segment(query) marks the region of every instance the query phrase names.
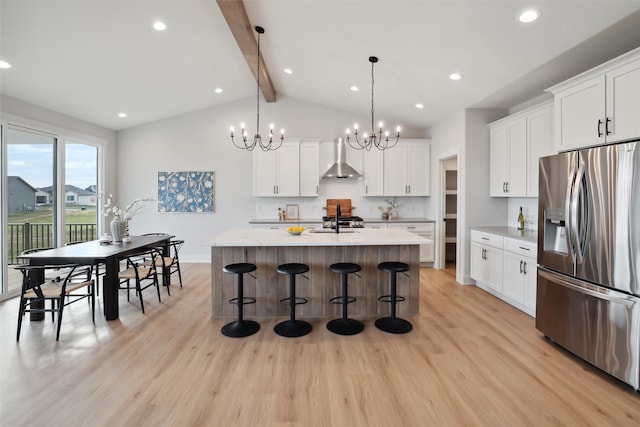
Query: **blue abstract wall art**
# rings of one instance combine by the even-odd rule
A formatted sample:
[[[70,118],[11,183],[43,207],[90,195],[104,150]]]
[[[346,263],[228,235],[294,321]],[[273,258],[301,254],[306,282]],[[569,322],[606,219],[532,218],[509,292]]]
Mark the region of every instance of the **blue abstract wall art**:
[[[158,172],[158,212],[171,213],[214,213],[214,171],[187,171],[185,172]]]

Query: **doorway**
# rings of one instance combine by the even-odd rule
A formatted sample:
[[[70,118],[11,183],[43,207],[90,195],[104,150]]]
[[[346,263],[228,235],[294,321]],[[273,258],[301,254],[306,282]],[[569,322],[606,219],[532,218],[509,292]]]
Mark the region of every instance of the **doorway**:
[[[457,248],[457,241],[458,187],[458,156],[454,155],[440,160],[441,180],[442,185],[441,192],[441,216],[442,220],[440,254],[441,265],[444,270],[449,273],[455,278],[456,274]]]

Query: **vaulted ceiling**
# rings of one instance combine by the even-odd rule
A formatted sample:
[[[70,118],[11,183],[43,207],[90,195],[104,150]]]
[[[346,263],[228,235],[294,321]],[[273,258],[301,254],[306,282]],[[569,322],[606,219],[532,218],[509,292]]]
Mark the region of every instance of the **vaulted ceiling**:
[[[244,0],[249,23],[266,28],[260,46],[278,99],[285,96],[364,115],[370,110],[371,72],[368,56],[379,56],[375,69],[375,116],[423,129],[464,108],[509,108],[541,94],[545,88],[640,45],[640,0],[568,1],[533,0],[521,1],[339,0]],[[11,63],[13,68],[0,70],[0,93],[111,129],[118,130],[180,114],[256,96],[256,81],[216,1],[118,1],[0,0],[0,59]],[[518,23],[517,15],[531,4],[541,11],[541,18],[530,24]],[[160,33],[151,27],[154,21],[163,20],[168,28]],[[460,72],[464,79],[452,82],[447,76],[453,72]],[[120,111],[129,114],[126,118],[116,117]],[[348,89],[354,85],[360,87],[358,93]],[[283,73],[289,67],[293,74]]]

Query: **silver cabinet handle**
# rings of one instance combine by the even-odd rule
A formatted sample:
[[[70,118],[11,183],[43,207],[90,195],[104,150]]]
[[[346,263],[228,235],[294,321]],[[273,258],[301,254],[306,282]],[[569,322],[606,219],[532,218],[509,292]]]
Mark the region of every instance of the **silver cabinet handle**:
[[[520,264],[520,274],[524,273],[523,272],[523,262],[521,259]]]
[[[602,120],[599,119],[598,121],[597,130],[597,134],[599,138],[603,136],[601,129],[602,124],[603,124]]]
[[[527,275],[527,263],[526,261],[522,264],[524,264],[523,269],[523,274]]]

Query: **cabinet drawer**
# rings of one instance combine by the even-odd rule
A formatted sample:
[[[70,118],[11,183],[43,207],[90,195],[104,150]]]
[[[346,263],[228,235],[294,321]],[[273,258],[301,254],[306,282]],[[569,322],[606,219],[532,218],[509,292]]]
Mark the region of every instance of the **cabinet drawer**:
[[[509,238],[504,238],[504,249],[511,252],[524,256],[535,259],[537,258],[537,244],[533,242],[525,241],[517,239]]]
[[[476,230],[471,230],[471,239],[473,242],[477,242],[484,245],[492,246],[498,248],[503,248],[503,236],[484,232]]]
[[[417,233],[434,232],[434,223],[404,223],[400,224],[396,223],[397,224],[389,224],[389,228],[400,228],[410,232]]]

